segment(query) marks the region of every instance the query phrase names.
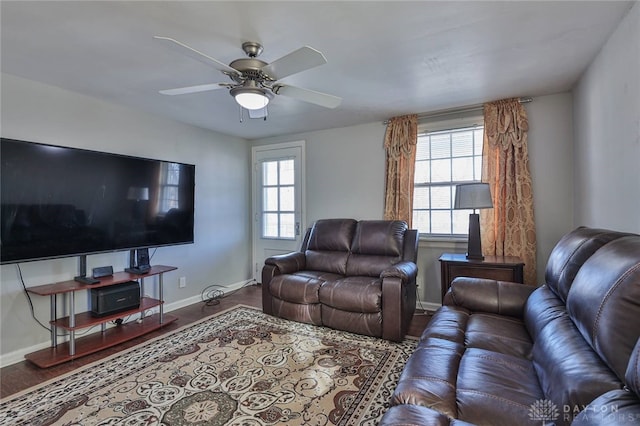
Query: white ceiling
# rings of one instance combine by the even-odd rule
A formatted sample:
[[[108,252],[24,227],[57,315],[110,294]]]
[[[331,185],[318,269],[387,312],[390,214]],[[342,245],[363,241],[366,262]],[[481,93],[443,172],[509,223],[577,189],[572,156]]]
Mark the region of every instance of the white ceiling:
[[[136,1],[1,1],[1,71],[232,135],[250,139],[373,122],[402,114],[435,111],[517,96],[537,96],[570,90],[634,1],[456,1],[300,2]],[[269,119],[239,121],[239,109],[226,89],[179,96],[162,96],[157,90],[230,80],[222,74],[151,39],[153,35],[172,37],[225,63],[244,56],[240,46],[243,41],[257,41],[265,45],[261,60],[272,61],[306,44],[323,52],[329,63],[282,80],[286,83],[343,97],[341,107],[331,110],[278,95],[269,106]]]

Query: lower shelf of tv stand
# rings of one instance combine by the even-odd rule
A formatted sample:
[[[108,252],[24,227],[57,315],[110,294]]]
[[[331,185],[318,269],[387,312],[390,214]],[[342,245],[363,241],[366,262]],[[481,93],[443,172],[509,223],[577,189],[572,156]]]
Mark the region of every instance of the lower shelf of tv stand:
[[[161,328],[170,324],[178,319],[176,316],[164,314],[163,319],[163,323],[159,323],[159,314],[155,314],[144,318],[142,322],[131,322],[107,329],[106,331],[94,333],[88,336],[76,339],[75,344],[75,355],[70,355],[68,342],[58,344],[57,347],[51,347],[25,355],[26,359],[41,368],[46,368],[61,364],[102,350],[125,342],[141,336]]]
[[[124,318],[128,316],[137,314],[161,305],[163,302],[159,300],[147,297],[142,297],[140,300],[140,306],[132,309],[115,313],[100,317],[95,317],[89,311],[75,314],[75,327],[69,327],[69,317],[60,318],[51,323],[60,328],[71,330],[76,330],[104,323],[120,318]]]

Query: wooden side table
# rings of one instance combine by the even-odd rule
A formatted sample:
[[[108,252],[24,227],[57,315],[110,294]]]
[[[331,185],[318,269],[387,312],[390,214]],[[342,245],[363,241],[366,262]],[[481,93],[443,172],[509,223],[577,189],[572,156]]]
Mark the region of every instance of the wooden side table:
[[[492,279],[496,280],[523,283],[523,271],[524,263],[520,258],[512,256],[485,256],[484,260],[467,259],[465,254],[457,254],[445,253],[440,256],[439,260],[441,264],[441,285],[442,299],[448,290],[453,279],[461,276]]]

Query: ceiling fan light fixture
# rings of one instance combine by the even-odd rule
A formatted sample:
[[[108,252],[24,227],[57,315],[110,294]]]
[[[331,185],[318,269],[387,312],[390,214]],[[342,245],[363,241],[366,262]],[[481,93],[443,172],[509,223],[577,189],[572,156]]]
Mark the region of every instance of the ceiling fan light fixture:
[[[242,92],[235,95],[235,99],[238,104],[244,108],[250,110],[255,110],[263,108],[269,103],[269,99],[264,94],[249,92]]]
[[[243,86],[230,89],[230,93],[240,106],[248,110],[257,110],[266,107],[273,96],[266,89],[258,87],[250,87]]]

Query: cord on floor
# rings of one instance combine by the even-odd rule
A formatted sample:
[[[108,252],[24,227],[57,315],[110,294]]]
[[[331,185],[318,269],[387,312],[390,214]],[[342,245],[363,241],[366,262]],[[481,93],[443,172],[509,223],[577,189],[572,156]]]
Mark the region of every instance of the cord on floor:
[[[221,299],[227,296],[231,295],[235,293],[243,288],[248,287],[253,285],[257,285],[256,280],[250,279],[244,283],[241,287],[228,293],[225,292],[226,286],[221,285],[213,284],[205,288],[202,292],[201,297],[206,306],[211,306],[219,304]]]

